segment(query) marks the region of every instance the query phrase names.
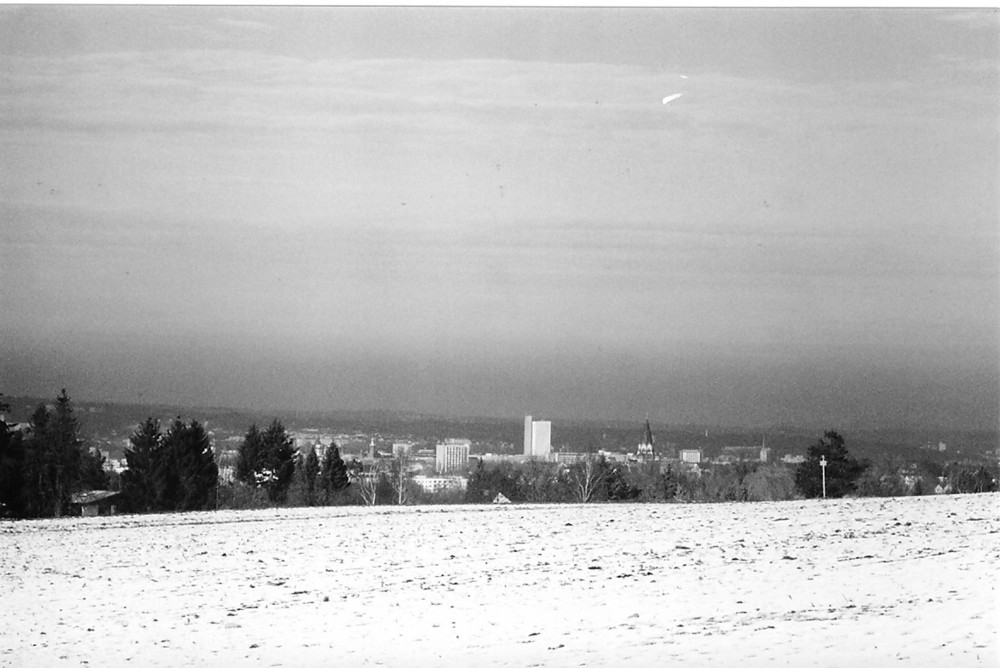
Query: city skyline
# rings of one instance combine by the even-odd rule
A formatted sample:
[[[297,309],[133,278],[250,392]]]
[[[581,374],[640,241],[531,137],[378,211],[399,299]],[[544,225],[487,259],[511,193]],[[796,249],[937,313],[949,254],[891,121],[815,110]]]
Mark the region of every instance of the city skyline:
[[[676,423],[938,425],[995,428],[1000,417],[1000,168],[996,119],[1000,110],[1000,20],[994,10],[926,10],[147,7],[0,7],[0,214],[2,393],[51,397],[64,386],[74,398],[281,409],[382,409],[456,415],[639,419]]]

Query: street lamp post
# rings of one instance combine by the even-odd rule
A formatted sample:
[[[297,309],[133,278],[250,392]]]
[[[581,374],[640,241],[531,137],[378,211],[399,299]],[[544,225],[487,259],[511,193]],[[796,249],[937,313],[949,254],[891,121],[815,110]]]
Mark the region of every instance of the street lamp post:
[[[826,499],[826,485],[825,470],[828,462],[825,459],[825,455],[821,457],[820,463],[822,475],[822,490],[823,498]]]

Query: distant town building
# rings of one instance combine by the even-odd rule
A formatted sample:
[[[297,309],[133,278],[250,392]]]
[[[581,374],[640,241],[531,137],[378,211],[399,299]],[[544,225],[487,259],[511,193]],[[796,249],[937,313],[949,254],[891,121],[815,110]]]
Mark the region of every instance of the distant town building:
[[[524,427],[524,455],[534,457],[547,457],[551,451],[551,421],[534,421],[530,415],[525,416]]]
[[[460,476],[425,476],[417,475],[410,479],[421,488],[425,493],[435,493],[449,489],[464,490],[467,488],[467,479]]]
[[[293,439],[295,449],[303,452],[307,452],[315,447],[316,443],[316,439],[309,436],[295,436]]]
[[[683,449],[679,451],[679,457],[682,462],[696,464],[702,463],[702,452],[698,449]]]
[[[781,462],[788,464],[800,464],[806,461],[806,457],[803,455],[795,455],[787,454],[782,457]]]
[[[586,458],[585,453],[567,452],[555,453],[555,461],[560,464],[571,465]]]
[[[394,458],[403,457],[408,457],[412,455],[414,444],[408,441],[397,441],[392,444],[392,454]]]
[[[446,473],[454,471],[464,471],[468,468],[469,453],[471,446],[471,441],[466,439],[447,439],[442,443],[437,445],[436,449],[435,468],[437,473]]]
[[[757,461],[766,462],[769,454],[769,449],[763,446],[726,446],[722,448],[722,457],[728,456],[728,461]]]
[[[598,451],[598,456],[604,458],[606,462],[619,463],[627,462],[630,456],[626,453],[609,451],[602,449]],[[582,456],[586,458],[586,455]]]

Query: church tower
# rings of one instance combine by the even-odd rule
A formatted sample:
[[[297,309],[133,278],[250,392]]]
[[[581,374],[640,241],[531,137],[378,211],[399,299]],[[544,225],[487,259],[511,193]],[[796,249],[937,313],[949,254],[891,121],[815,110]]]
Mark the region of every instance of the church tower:
[[[641,458],[654,458],[654,440],[649,421],[647,416],[642,440],[639,444],[637,450],[637,456]]]

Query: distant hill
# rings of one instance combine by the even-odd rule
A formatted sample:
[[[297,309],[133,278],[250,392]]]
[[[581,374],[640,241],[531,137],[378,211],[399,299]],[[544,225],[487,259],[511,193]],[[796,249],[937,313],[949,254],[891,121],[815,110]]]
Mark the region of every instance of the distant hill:
[[[523,435],[523,415],[506,418],[444,416],[385,410],[347,411],[283,411],[86,401],[73,399],[83,436],[114,452],[120,450],[139,423],[148,417],[158,418],[166,425],[175,417],[202,422],[218,439],[242,435],[253,421],[261,426],[278,417],[288,430],[316,429],[333,434],[362,434],[383,440],[406,439],[429,443],[446,438],[469,438],[477,444],[474,451],[521,452]],[[964,431],[932,428],[910,429],[854,430],[833,425],[845,438],[855,457],[872,459],[884,456],[946,460],[966,458],[995,458],[1000,439],[997,431]],[[706,456],[715,456],[728,446],[759,446],[765,441],[775,459],[785,454],[801,454],[822,435],[823,429],[792,426],[756,427],[683,425],[651,424],[657,445],[701,449]],[[643,421],[594,421],[553,419],[552,440],[554,450],[634,452],[643,435]],[[4,397],[9,404],[8,421],[27,422],[39,403],[51,404],[54,400],[32,397]],[[945,452],[936,451],[939,442],[947,444]]]

